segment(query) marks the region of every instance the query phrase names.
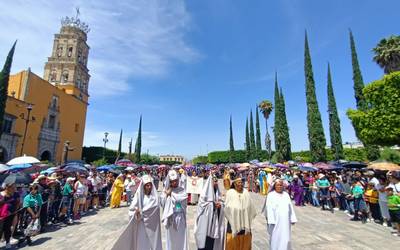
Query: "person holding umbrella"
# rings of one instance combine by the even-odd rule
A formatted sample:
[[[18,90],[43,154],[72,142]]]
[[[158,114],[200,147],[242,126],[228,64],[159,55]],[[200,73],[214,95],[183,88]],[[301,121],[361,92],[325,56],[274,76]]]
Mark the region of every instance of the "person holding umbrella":
[[[6,243],[6,249],[10,249],[11,247],[10,241],[12,233],[11,227],[12,227],[15,216],[16,211],[20,208],[20,198],[18,192],[16,192],[16,183],[15,185],[16,179],[14,175],[4,181],[2,186],[4,190],[0,194],[0,231],[0,239],[4,235]]]

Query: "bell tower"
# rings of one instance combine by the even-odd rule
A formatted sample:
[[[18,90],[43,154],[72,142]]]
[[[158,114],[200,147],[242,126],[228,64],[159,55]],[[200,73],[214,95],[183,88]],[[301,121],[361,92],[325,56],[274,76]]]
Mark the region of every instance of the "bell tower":
[[[86,24],[79,19],[79,9],[77,9],[76,17],[66,17],[62,19],[60,33],[55,34],[52,53],[45,65],[44,70],[44,79],[58,87],[65,90],[66,93],[74,95],[83,101],[88,102],[88,85],[90,77],[87,65],[89,51],[89,47],[87,44],[87,35],[90,30],[87,24]]]

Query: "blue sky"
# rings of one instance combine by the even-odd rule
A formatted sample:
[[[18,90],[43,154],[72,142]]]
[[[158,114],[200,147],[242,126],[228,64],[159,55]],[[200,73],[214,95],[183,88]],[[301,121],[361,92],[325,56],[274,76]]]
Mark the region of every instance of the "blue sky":
[[[313,63],[317,94],[327,140],[329,143],[326,88],[327,62],[331,64],[334,88],[341,120],[343,141],[355,141],[354,131],[345,113],[348,108],[355,107],[348,30],[352,29],[355,37],[361,69],[366,83],[380,78],[384,72],[372,61],[371,49],[384,37],[399,33],[398,20],[399,0],[387,0],[384,4],[371,0],[340,0],[330,1],[308,0],[252,1],[204,0],[179,1],[151,0],[119,1],[115,3],[95,0],[51,1],[40,0],[30,1],[0,1],[0,22],[2,26],[2,35],[0,39],[0,56],[4,58],[14,40],[19,39],[12,71],[16,72],[31,67],[35,73],[42,76],[44,63],[51,52],[54,34],[59,31],[61,17],[74,15],[76,6],[80,7],[82,20],[90,24],[91,30],[88,36],[88,43],[90,47],[89,64],[91,79],[89,85],[90,99],[84,145],[101,145],[104,131],[111,133],[109,147],[116,148],[120,129],[124,130],[124,150],[128,148],[128,141],[132,136],[135,141],[140,113],[143,115],[143,150],[155,154],[181,154],[189,158],[215,150],[226,150],[229,145],[229,115],[233,116],[235,148],[243,148],[245,119],[251,109],[262,99],[273,100],[274,72],[278,71],[279,82],[285,95],[288,122],[293,150],[308,149],[303,61],[304,51],[304,32],[307,28]],[[262,126],[262,137],[266,130]]]

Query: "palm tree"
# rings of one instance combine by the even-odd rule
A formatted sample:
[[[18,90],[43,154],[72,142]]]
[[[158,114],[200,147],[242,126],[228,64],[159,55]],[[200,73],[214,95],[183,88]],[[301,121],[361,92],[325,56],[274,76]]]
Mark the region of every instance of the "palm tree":
[[[272,103],[268,100],[263,100],[258,106],[266,121],[266,135],[265,140],[266,150],[268,153],[268,158],[270,161],[271,157],[271,141],[270,136],[268,130],[268,123],[267,123],[269,116],[271,113],[273,109],[273,107]]]
[[[373,50],[375,54],[373,59],[380,67],[384,69],[385,74],[389,74],[396,71],[400,71],[400,36],[393,35],[388,38],[382,39]]]

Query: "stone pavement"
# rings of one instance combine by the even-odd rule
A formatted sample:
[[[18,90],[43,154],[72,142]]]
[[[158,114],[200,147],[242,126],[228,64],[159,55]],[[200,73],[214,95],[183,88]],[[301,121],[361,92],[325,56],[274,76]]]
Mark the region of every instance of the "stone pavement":
[[[296,213],[299,221],[292,229],[293,233],[292,238],[294,249],[312,249],[337,250],[358,249],[362,250],[377,249],[381,250],[386,249],[399,249],[400,243],[400,237],[390,235],[390,229],[373,223],[368,223],[364,225],[358,222],[353,222],[349,221],[349,217],[342,212],[336,212],[334,214],[312,207],[296,207]],[[127,212],[127,206],[117,209],[102,208],[97,214],[93,214],[83,217],[77,224],[57,229],[54,228],[48,232],[37,236],[33,238],[34,245],[30,247],[24,246],[23,249],[41,250],[50,249],[54,250],[81,249],[110,249],[128,221]],[[254,221],[253,232],[253,249],[268,249],[268,240],[266,230],[266,220],[260,213]],[[196,249],[193,233],[193,228],[196,210],[196,206],[189,206],[187,220],[189,232],[190,250]],[[257,194],[251,194],[257,209],[261,210],[264,199],[265,198]],[[162,229],[164,245],[165,247],[165,231]]]

